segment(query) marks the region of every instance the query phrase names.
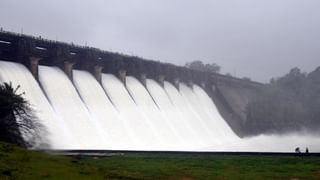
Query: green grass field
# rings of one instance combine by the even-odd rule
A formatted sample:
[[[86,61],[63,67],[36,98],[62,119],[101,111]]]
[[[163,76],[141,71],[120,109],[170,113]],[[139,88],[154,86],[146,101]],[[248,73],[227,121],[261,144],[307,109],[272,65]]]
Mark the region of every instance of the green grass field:
[[[199,154],[195,155],[175,154],[154,154],[132,153],[116,156],[100,158],[95,158],[89,157],[83,158],[67,157],[55,155],[51,155],[39,152],[30,151],[8,144],[0,143],[0,179],[80,179],[160,179],[246,179],[320,179],[320,157],[308,157],[252,156],[222,155],[211,155]]]

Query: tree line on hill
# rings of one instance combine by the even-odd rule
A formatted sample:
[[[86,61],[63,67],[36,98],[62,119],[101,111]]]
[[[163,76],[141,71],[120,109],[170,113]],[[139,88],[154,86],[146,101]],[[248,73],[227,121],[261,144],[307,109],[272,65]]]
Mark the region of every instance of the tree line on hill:
[[[221,66],[215,63],[205,63],[199,60],[193,60],[195,61],[187,62],[185,65],[185,67],[190,69],[204,72],[215,73],[221,73]],[[243,77],[242,79],[247,81],[251,81],[252,80],[248,77]],[[226,73],[225,76],[232,77],[233,77],[231,73]]]
[[[186,66],[187,68],[199,71],[206,72],[219,73],[221,69],[221,67],[215,63],[208,63],[206,64],[199,60],[194,60],[196,61],[192,61],[185,64],[185,68]]]
[[[245,127],[245,131],[252,135],[264,133],[283,133],[298,130],[305,130],[317,132],[320,128],[320,67],[310,73],[302,73],[299,68],[292,68],[288,74],[276,79],[271,79],[269,83],[264,87],[256,98],[247,105],[246,113],[247,117],[244,127]]]

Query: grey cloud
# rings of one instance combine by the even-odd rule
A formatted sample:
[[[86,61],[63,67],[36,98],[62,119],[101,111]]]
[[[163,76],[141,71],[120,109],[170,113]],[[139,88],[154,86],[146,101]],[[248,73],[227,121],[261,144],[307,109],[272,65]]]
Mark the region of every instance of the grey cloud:
[[[204,0],[200,1],[184,0],[164,0],[160,1],[150,0],[86,0],[82,1],[70,0],[31,0],[27,1],[11,0],[2,0],[0,8],[0,25],[5,29],[20,32],[22,27],[25,34],[40,35],[47,38],[82,44],[86,43],[92,46],[107,50],[112,50],[182,65],[187,61],[198,59],[207,62],[215,62],[222,66],[223,72],[229,72],[238,76],[248,76],[255,80],[266,81],[272,77],[281,75],[289,71],[289,69],[296,66],[300,67],[305,71],[310,71],[320,64],[320,38],[319,34],[320,25],[318,8],[320,4],[319,0]]]

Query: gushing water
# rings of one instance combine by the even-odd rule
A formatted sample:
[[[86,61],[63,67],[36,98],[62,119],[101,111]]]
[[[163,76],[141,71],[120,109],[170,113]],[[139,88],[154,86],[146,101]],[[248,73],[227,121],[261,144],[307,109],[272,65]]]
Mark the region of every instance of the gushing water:
[[[55,67],[39,66],[39,80],[48,98],[59,117],[63,119],[71,133],[76,137],[78,148],[83,149],[102,149],[107,148],[106,143],[103,137],[99,132],[101,132],[98,126],[96,121],[91,117],[89,113],[79,96],[71,81],[68,78],[59,68]]]
[[[168,118],[171,123],[171,126],[175,128],[177,133],[178,133],[183,140],[184,142],[184,147],[187,149],[193,149],[193,150],[206,146],[205,142],[204,141],[195,130],[191,127],[189,123],[185,123],[191,119],[185,119],[187,116],[183,113],[187,113],[182,111],[174,104],[176,98],[179,98],[179,95],[175,94],[173,94],[173,100],[172,102],[168,95],[160,85],[155,81],[151,79],[147,79],[146,84],[147,84],[147,88],[153,98],[157,104],[159,108],[166,118]]]
[[[60,149],[68,147],[72,148],[77,147],[76,140],[73,135],[65,125],[67,123],[61,119],[57,116],[47,100],[37,82],[27,68],[21,64],[9,62],[0,61],[0,82],[12,82],[13,87],[20,85],[18,94],[25,92],[23,96],[31,105],[34,110],[36,115],[41,123],[45,126],[48,132],[48,138],[51,148]]]
[[[193,85],[193,89],[182,83],[180,85],[180,92],[182,96],[183,96],[185,100],[184,104],[189,107],[190,111],[193,111],[201,118],[196,122],[201,123],[203,130],[206,130],[210,137],[220,137],[218,138],[212,138],[214,145],[219,146],[220,144],[231,143],[228,141],[235,141],[240,140],[236,136],[225,124],[220,122],[221,121],[221,117],[216,108],[213,104],[209,103],[208,101],[212,102],[209,96],[203,96],[203,91],[199,86]]]
[[[89,111],[92,117],[98,121],[98,124],[104,134],[104,138],[106,141],[108,149],[133,149],[131,138],[125,127],[123,119],[120,118],[119,112],[115,109],[101,86],[92,75],[88,72],[84,71],[74,70],[73,73],[73,81],[82,99]]]
[[[183,147],[177,134],[175,131],[174,127],[170,126],[170,122],[160,110],[157,106],[148,92],[142,84],[135,78],[129,76],[126,79],[127,90],[128,89],[136,104],[139,109],[148,120],[148,123],[157,136],[160,141],[161,145],[167,150],[182,150]]]
[[[165,85],[165,89],[167,92],[178,111],[182,112],[183,119],[184,119],[186,123],[190,125],[193,129],[193,131],[197,133],[200,139],[204,140],[205,144],[205,146],[209,144],[212,144],[213,142],[216,138],[208,128],[210,128],[205,124],[203,123],[203,119],[201,119],[201,117],[194,109],[185,97],[182,92],[183,92],[183,87],[182,89],[180,85],[180,94],[177,90],[173,85],[168,82],[165,82],[164,87]],[[196,105],[202,108],[200,103]]]
[[[203,110],[205,114],[207,114],[209,119],[206,119],[206,122],[211,125],[210,127],[215,129],[211,129],[212,131],[217,132],[218,132],[216,135],[221,137],[225,139],[225,137],[229,138],[238,139],[238,138],[222,117],[218,111],[217,107],[216,106],[211,99],[203,89],[197,85],[193,85],[193,91],[196,99],[195,103],[201,103],[201,107],[203,107],[199,110]]]
[[[100,85],[89,72],[73,70],[73,83],[58,67],[39,66],[39,79],[42,89],[29,71],[22,64],[0,61],[0,82],[12,82],[14,87],[20,85],[19,93],[25,92],[24,97],[29,101],[40,121],[48,129],[48,143],[55,149],[111,149],[134,150],[171,150],[222,151],[292,151],[296,146],[307,147],[314,151],[320,151],[320,138],[301,132],[283,135],[263,135],[242,139],[236,136],[232,130],[220,115],[213,101],[201,87],[196,85],[190,87],[180,82],[179,90],[170,83],[165,81],[163,88],[155,80],[147,79],[145,88],[135,77],[127,77],[126,86],[112,74],[102,74],[102,81]]]
[[[157,138],[155,132],[153,132],[151,127],[146,118],[139,109],[131,97],[123,83],[117,78],[113,75],[109,74],[102,74],[102,83],[103,87],[110,98],[113,104],[118,111],[120,116],[124,121],[124,122],[127,127],[128,131],[133,139],[136,146],[135,148],[141,150],[149,150],[162,149],[160,141]]]

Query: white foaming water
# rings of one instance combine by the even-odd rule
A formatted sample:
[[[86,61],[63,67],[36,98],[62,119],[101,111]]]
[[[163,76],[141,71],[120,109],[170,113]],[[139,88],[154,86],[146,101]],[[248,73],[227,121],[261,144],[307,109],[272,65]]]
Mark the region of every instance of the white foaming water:
[[[152,129],[156,134],[160,140],[164,150],[183,150],[180,139],[175,131],[174,127],[170,126],[170,123],[166,117],[160,111],[150,95],[143,85],[135,78],[130,76],[126,78],[126,82],[127,88],[141,112],[145,115]]]
[[[171,124],[176,130],[176,131],[184,141],[184,146],[186,149],[193,150],[200,149],[208,145],[204,142],[204,140],[186,121],[188,121],[189,119],[186,120],[184,114],[187,112],[180,111],[180,109],[176,106],[177,105],[172,103],[169,97],[163,88],[155,81],[151,79],[147,79],[146,84],[147,84],[147,88],[153,98],[162,112],[164,113],[165,117],[169,119],[169,122],[173,123]],[[172,95],[176,97],[173,99],[179,98],[176,93]]]
[[[100,128],[103,131],[105,140],[106,140],[108,149],[132,149],[133,147],[131,139],[125,127],[124,123],[119,114],[113,106],[104,91],[100,84],[96,80],[90,73],[85,71],[73,70],[73,81],[82,99],[86,105],[92,117],[97,120]]]
[[[242,139],[243,143],[239,143],[243,146],[240,146],[237,150],[236,146],[232,148],[235,150],[242,151],[246,151],[251,150],[249,151],[266,152],[294,152],[295,147],[300,147],[303,152],[304,148],[308,147],[311,152],[320,152],[320,140],[319,136],[315,136],[308,134],[303,133],[305,132],[294,132],[296,133],[292,133],[281,135],[261,135],[254,137]]]
[[[209,123],[215,121],[208,116],[208,115],[204,110],[205,107],[198,98],[195,97],[195,94],[194,94],[192,89],[186,85],[182,83],[181,82],[179,87],[180,93],[184,99],[184,106],[187,106],[189,110],[193,112],[198,115],[198,122],[201,126],[204,132],[205,131],[211,137],[221,137],[219,138],[212,138],[216,141],[214,142],[216,143],[221,140],[219,139],[223,137],[219,134],[219,127],[212,126],[212,123]]]
[[[215,150],[221,150],[220,147],[225,147],[225,145],[234,146],[246,143],[238,137],[231,129],[226,123],[218,111],[212,100],[202,88],[196,85],[193,85],[193,90],[189,87],[182,83],[180,85],[180,91],[182,95],[187,102],[185,102],[188,106],[200,116],[203,124],[206,128],[206,129],[210,131],[213,142],[214,141],[212,145],[208,146],[208,149],[212,149],[219,148]]]
[[[319,136],[314,136],[309,134],[305,134],[300,132],[295,132],[297,133],[293,133],[282,135],[261,135],[253,137],[248,138],[240,139],[231,143],[224,143],[217,146],[213,146],[203,149],[203,151],[217,151],[250,152],[294,152],[296,147],[300,147],[302,151],[307,147],[313,152],[320,152],[320,140]]]
[[[113,75],[109,74],[102,74],[102,83],[103,87],[110,98],[114,106],[115,106],[124,122],[130,134],[133,139],[136,146],[136,150],[153,150],[162,149],[161,143],[157,138],[151,127],[149,126],[148,121],[139,110],[123,84],[120,80]]]
[[[204,121],[201,117],[194,109],[189,103],[187,99],[171,84],[169,82],[165,82],[165,88],[169,96],[174,104],[178,109],[178,110],[182,112],[183,118],[187,124],[188,124],[192,127],[195,132],[197,132],[201,139],[202,138],[205,142],[207,147],[215,143],[219,140],[219,138],[211,133],[209,127],[205,124],[202,122]],[[201,104],[196,104],[201,108]],[[180,92],[184,90],[180,88]]]
[[[230,151],[273,152],[293,152],[296,147],[300,147],[302,151],[306,147],[307,147],[315,152],[320,152],[320,138],[316,136],[309,134],[305,132],[297,132],[288,134],[280,135],[262,135],[251,137],[241,139],[237,136],[234,133],[217,111],[217,109],[212,100],[202,88],[196,85],[194,85],[192,90],[184,84],[180,84],[180,91],[185,97],[189,102],[189,104],[192,104],[192,108],[201,114],[202,118],[206,118],[208,126],[213,131],[220,132],[215,137],[221,141],[203,149],[205,151]]]
[[[20,86],[18,93],[26,92],[23,96],[31,105],[35,112],[34,113],[38,118],[41,124],[43,124],[48,132],[48,137],[49,143],[53,149],[64,149],[70,147],[76,147],[77,145],[75,140],[73,136],[65,125],[65,122],[58,118],[48,102],[39,85],[30,72],[26,67],[21,64],[9,62],[0,61],[0,82],[12,82],[13,88]]]
[[[238,135],[237,137],[230,127],[222,117],[218,111],[217,107],[216,106],[212,100],[202,88],[197,85],[194,85],[193,87],[193,91],[197,99],[197,104],[200,103],[202,104],[202,108],[201,109],[208,115],[209,119],[207,119],[207,122],[211,122],[209,123],[215,128],[210,130],[212,130],[219,131],[219,135],[222,137],[226,137],[230,139],[238,139]]]
[[[53,67],[39,66],[39,79],[45,92],[51,103],[51,107],[38,84],[29,71],[21,64],[0,61],[0,82],[12,82],[14,87],[21,85],[18,93],[27,92],[23,96],[29,101],[40,121],[49,131],[48,142],[54,149],[113,149],[136,150],[179,150],[218,151],[237,151],[292,152],[295,147],[300,147],[302,151],[306,146],[313,152],[320,152],[320,136],[313,136],[304,132],[299,132],[283,135],[262,135],[254,137],[241,139],[236,136],[218,112],[212,100],[201,87],[194,85],[192,89],[181,83],[180,92],[171,84],[164,82],[164,89],[154,80],[147,79],[147,91],[136,78],[127,77],[127,87],[133,99],[130,96],[124,85],[114,75],[103,74],[103,89],[90,73],[82,71],[74,71],[74,81],[77,91],[71,82],[60,69]],[[108,94],[112,102],[108,100]],[[80,99],[77,89],[80,94]]]
[[[180,91],[183,96],[187,99],[188,103],[187,104],[191,105],[191,109],[195,110],[200,116],[205,127],[206,125],[207,129],[207,130],[211,131],[212,135],[215,137],[220,137],[218,138],[214,138],[215,140],[215,145],[230,143],[232,143],[238,141],[239,139],[235,134],[228,126],[222,118],[218,111],[217,110],[210,97],[198,86],[197,85],[193,85],[193,89],[192,89],[184,84],[180,84]]]
[[[55,67],[39,66],[39,80],[47,96],[56,112],[66,123],[70,131],[76,138],[77,144],[79,146],[74,148],[81,149],[103,149],[107,148],[106,144],[104,141],[103,137],[99,134],[97,122],[91,117],[79,96],[71,81],[68,78],[59,68]]]

